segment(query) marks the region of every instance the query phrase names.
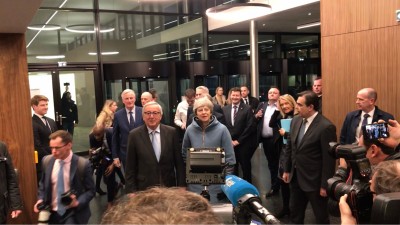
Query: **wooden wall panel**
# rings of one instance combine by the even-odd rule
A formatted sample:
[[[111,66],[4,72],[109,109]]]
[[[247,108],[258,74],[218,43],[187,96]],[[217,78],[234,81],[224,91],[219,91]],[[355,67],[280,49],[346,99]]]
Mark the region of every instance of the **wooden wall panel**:
[[[379,0],[381,1],[373,0],[321,0],[321,36],[327,36],[373,29],[391,26],[396,26],[397,22],[395,18],[395,11],[400,8],[400,0]]]
[[[1,104],[0,111],[0,139],[7,144],[15,166],[18,170],[20,188],[24,206],[23,212],[17,220],[12,220],[8,222],[23,224],[31,224],[35,223],[37,215],[33,213],[33,205],[36,201],[37,197],[37,185],[34,158],[34,151],[30,103],[30,98],[28,77],[25,41],[23,34],[0,34],[0,100]]]
[[[321,51],[323,83],[324,88],[323,103],[323,112],[337,127],[339,133],[346,114],[351,111],[357,109],[355,102],[358,90],[365,87],[371,87],[376,89],[378,93],[378,98],[377,105],[382,109],[393,114],[395,118],[400,119],[400,110],[398,102],[400,98],[400,92],[398,86],[400,83],[400,43],[399,45],[400,25],[347,33],[322,37],[321,44]]]

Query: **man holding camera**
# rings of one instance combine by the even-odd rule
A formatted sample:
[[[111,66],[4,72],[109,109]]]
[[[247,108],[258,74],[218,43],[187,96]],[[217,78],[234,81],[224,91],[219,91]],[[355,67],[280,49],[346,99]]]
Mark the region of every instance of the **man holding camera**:
[[[361,134],[361,129],[362,125],[371,124],[380,120],[388,121],[390,119],[394,119],[393,115],[390,114],[379,109],[375,104],[377,100],[377,92],[372,88],[362,88],[357,94],[357,98],[356,103],[359,109],[351,112],[347,114],[342,127],[340,135],[340,144],[350,144],[357,143]]]
[[[396,192],[400,192],[400,160],[390,160],[382,162],[377,166],[370,182],[370,189],[373,194],[374,192],[374,198],[380,194]],[[341,224],[357,224],[356,220],[353,216],[350,208],[346,201],[348,196],[345,194],[340,198],[339,207],[341,215]]]
[[[38,218],[42,221],[48,221],[49,224],[87,224],[91,215],[89,203],[95,194],[95,185],[93,179],[91,166],[88,160],[87,160],[72,153],[72,136],[66,131],[60,130],[51,134],[49,147],[53,155],[43,158],[43,173],[39,185],[38,196],[38,200],[34,207],[34,211],[37,213],[45,208],[50,208],[50,213],[49,218]],[[41,213],[39,217],[43,216]]]

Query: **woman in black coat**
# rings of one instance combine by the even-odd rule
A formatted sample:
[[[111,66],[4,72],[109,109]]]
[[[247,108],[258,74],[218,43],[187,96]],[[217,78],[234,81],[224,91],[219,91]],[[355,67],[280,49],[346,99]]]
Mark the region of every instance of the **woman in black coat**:
[[[279,128],[279,132],[281,136],[279,142],[276,142],[280,144],[275,145],[277,149],[275,150],[280,152],[279,168],[278,175],[282,180],[283,170],[284,153],[285,145],[283,142],[283,138],[287,139],[289,132],[280,127],[282,127],[281,122],[282,119],[289,119],[298,113],[295,107],[296,106],[296,102],[292,96],[288,94],[286,94],[279,97],[278,102],[278,107],[279,111],[275,111],[275,112],[271,117],[270,123],[270,127],[275,128]],[[283,209],[274,216],[279,219],[286,215],[290,215],[289,205],[290,197],[290,192],[289,185],[281,180],[281,189],[283,205]]]

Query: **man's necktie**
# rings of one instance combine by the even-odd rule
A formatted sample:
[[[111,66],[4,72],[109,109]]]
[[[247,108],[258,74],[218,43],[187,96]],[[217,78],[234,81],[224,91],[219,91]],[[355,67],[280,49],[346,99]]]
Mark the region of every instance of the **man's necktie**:
[[[299,145],[300,144],[303,137],[304,137],[305,131],[307,120],[305,119],[303,119],[302,125],[301,125],[298,136],[297,141],[297,145]]]
[[[64,187],[64,171],[63,169],[64,163],[65,162],[61,160],[59,161],[60,165],[57,180],[57,213],[62,216],[63,215],[64,215],[66,210],[64,205],[61,202],[61,195],[65,192]]]
[[[362,122],[362,126],[364,126],[368,124],[368,120],[369,114],[364,114],[364,118]]]
[[[235,105],[234,104],[233,109],[234,107],[233,118],[234,123],[237,115],[237,106]]]
[[[157,139],[156,131],[155,130],[151,132],[151,138],[153,149],[155,153],[157,160],[158,161],[160,160],[161,150],[160,143]]]
[[[245,100],[245,104],[248,105],[249,104],[247,98],[243,99]]]
[[[52,134],[52,130],[50,126],[46,117],[45,116],[41,117],[45,120],[45,124]]]
[[[131,111],[128,113],[130,114],[129,125],[131,129],[134,127],[134,123],[133,112]]]

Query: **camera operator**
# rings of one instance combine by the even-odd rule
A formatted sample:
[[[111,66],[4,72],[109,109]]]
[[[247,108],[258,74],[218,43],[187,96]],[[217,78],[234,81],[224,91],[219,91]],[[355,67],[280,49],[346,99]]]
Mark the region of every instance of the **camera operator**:
[[[373,197],[380,194],[396,192],[400,192],[400,160],[390,160],[379,163],[377,167],[376,165],[375,171],[370,182],[370,189],[372,193],[374,193]],[[339,207],[341,215],[341,224],[356,224],[356,220],[353,216],[350,208],[346,201],[348,196],[345,194],[340,198]]]

